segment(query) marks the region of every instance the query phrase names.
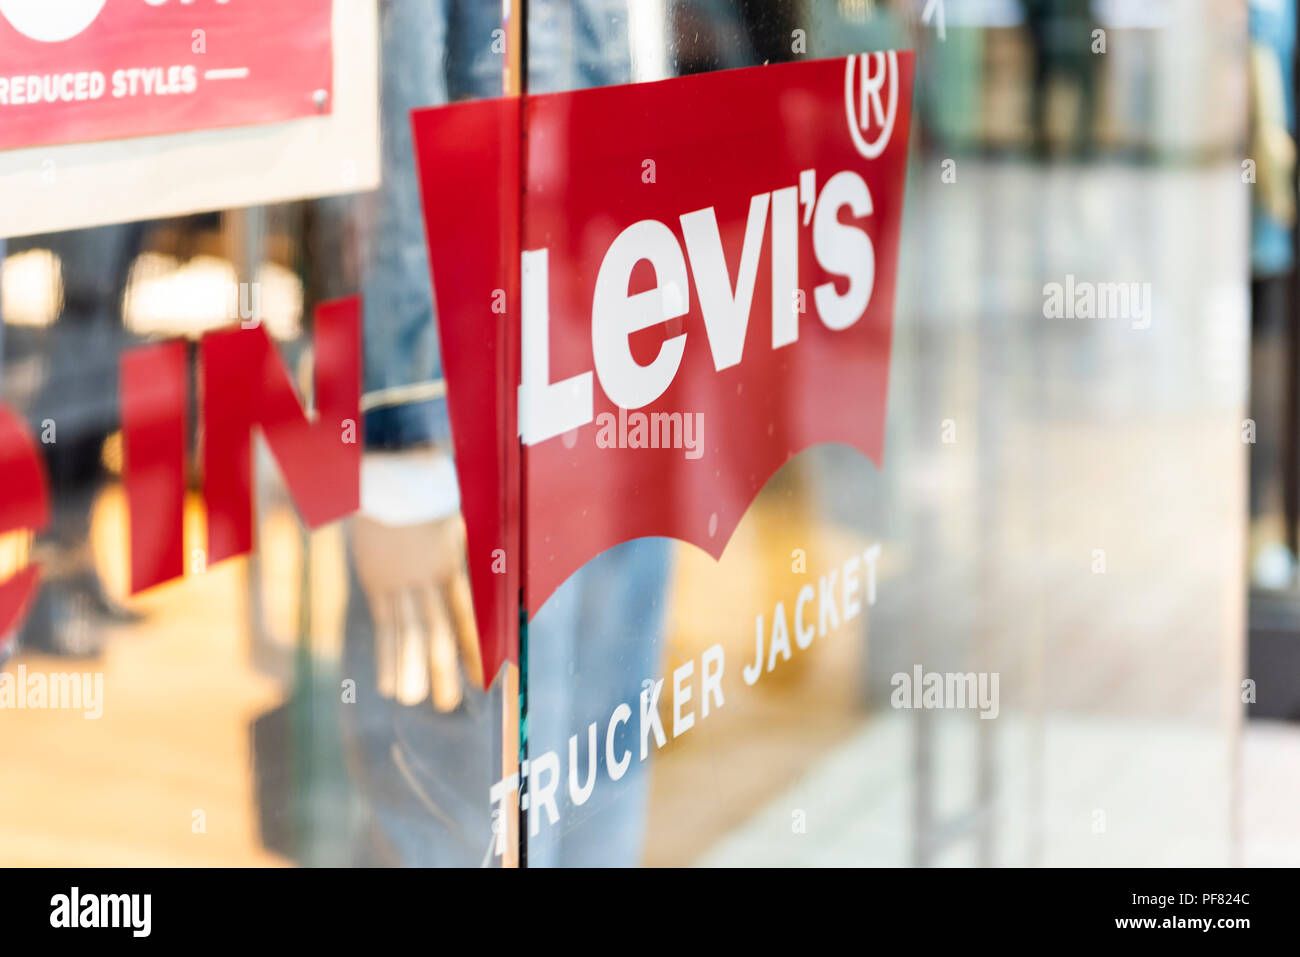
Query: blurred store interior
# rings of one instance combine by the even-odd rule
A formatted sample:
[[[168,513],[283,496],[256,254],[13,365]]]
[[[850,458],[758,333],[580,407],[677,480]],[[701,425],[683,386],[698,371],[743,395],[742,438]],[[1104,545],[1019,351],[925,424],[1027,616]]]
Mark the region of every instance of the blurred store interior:
[[[703,731],[666,747],[649,763],[642,864],[1119,865],[1300,865],[1300,272],[1296,271],[1296,0],[952,0],[939,4],[869,0],[728,3],[718,0],[597,3],[629,40],[640,79],[897,47],[917,50],[917,78],[883,469],[839,446],[811,449],[776,476],[754,505],[722,560],[676,545],[663,590],[662,676],[718,641],[748,661],[754,612],[786,596],[792,548],[823,564],[880,541],[879,598],[861,625],[736,696]],[[257,550],[132,598],[114,366],[123,348],[163,337],[190,340],[231,322],[230,289],[257,282],[265,325],[308,395],[313,306],[364,283],[367,195],[7,239],[0,282],[0,397],[33,427],[57,421],[58,443],[47,447],[56,513],[46,533],[0,535],[0,577],[40,560],[48,581],[2,668],[103,671],[107,698],[103,719],[37,709],[0,716],[0,864],[307,865],[381,862],[492,863],[490,824],[457,809],[500,761],[500,690],[475,691],[439,720],[429,779],[450,778],[448,795],[349,727],[338,706],[347,638],[357,619],[356,535],[348,522],[307,531],[264,444],[257,445]],[[890,676],[914,667],[1001,674],[1000,717],[891,708]],[[1046,288],[1072,281],[1139,283],[1149,291],[1149,314],[1115,319],[1048,318]],[[561,57],[583,58],[582,31],[534,3],[529,43],[558,37]],[[419,792],[427,822],[387,831],[382,794],[404,781]],[[187,506],[187,555],[204,551],[198,475]],[[393,832],[433,849],[410,855]]]

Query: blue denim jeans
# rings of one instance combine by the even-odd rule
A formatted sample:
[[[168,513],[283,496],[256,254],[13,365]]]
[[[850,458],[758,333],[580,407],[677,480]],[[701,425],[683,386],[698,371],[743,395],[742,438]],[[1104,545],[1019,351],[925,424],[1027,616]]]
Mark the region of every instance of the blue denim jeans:
[[[528,718],[525,738],[530,758],[552,751],[558,754],[563,775],[556,794],[561,818],[554,826],[539,815],[539,833],[528,840],[529,866],[634,866],[640,862],[649,797],[649,767],[639,759],[639,732],[635,720],[623,727],[617,753],[630,748],[634,758],[618,782],[609,781],[605,766],[604,729],[615,706],[626,702],[636,716],[643,682],[659,678],[671,544],[659,538],[627,542],[598,556],[572,576],[546,603],[529,626],[527,637]],[[529,93],[545,93],[631,82],[631,51],[626,0],[534,0],[529,4],[528,59]],[[594,721],[598,728],[596,785],[589,800],[578,809],[567,798],[569,736],[578,735],[580,762],[586,761],[587,726]],[[588,770],[581,762],[576,778],[585,782]]]
[[[382,184],[362,284],[365,301],[365,388],[372,390],[440,377],[441,371],[409,117],[410,109],[462,98],[500,95],[504,63],[500,50],[500,5],[490,0],[386,0],[382,7]],[[527,633],[528,751],[535,756],[552,749],[567,763],[568,738],[595,720],[603,728],[616,704],[626,701],[636,712],[642,682],[658,675],[670,544],[664,539],[626,543],[600,556],[565,583],[538,614]],[[489,842],[491,765],[466,749],[487,749],[493,729],[493,708],[472,694],[458,716],[436,716],[427,704],[414,709],[359,696],[355,714],[364,752],[371,824],[392,860],[406,864],[478,864]],[[529,6],[529,90],[538,93],[629,82],[631,72],[626,0],[534,0]],[[603,747],[598,782],[591,799],[579,810],[562,805],[562,820],[529,842],[529,864],[633,865],[639,861],[647,798],[647,767],[637,759],[617,784],[603,777]],[[445,439],[451,434],[444,401],[435,401],[373,411],[366,420],[367,444],[387,448]],[[391,748],[404,747],[419,794],[392,778]],[[350,643],[350,674],[364,673],[370,636],[359,633]],[[436,805],[443,820],[426,811]]]

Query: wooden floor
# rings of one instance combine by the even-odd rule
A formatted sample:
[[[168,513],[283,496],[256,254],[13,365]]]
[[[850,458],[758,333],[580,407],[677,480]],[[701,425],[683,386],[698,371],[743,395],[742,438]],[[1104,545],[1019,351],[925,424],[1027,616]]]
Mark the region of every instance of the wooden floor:
[[[0,710],[0,761],[6,785],[0,789],[0,864],[7,866],[246,866],[284,863],[260,845],[255,807],[250,732],[253,720],[282,700],[282,688],[250,667],[244,561],[232,560],[191,578],[155,590],[133,605],[148,616],[142,622],[109,630],[104,657],[90,663],[23,653],[5,667],[13,673],[21,662],[29,672],[102,671],[104,715],[96,721],[66,710]],[[120,554],[120,498],[112,492],[97,511],[98,546],[107,552]]]

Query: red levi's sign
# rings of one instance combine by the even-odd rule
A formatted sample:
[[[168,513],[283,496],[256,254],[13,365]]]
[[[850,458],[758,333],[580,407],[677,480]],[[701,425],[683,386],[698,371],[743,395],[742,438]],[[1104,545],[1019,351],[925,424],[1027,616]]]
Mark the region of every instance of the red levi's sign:
[[[583,563],[616,544],[639,537],[666,536],[692,543],[718,559],[753,498],[784,463],[817,443],[846,443],[881,464],[912,86],[912,53],[894,52],[716,73],[646,84],[461,104],[416,112],[413,117],[456,458],[468,535],[471,580],[488,676],[516,654],[519,587],[529,616]]]
[[[332,101],[332,0],[0,0],[0,150],[270,123],[329,112]]]

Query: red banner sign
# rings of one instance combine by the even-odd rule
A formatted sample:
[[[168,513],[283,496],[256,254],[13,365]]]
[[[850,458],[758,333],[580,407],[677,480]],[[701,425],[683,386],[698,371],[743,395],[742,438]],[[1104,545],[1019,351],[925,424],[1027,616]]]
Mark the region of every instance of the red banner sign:
[[[881,462],[912,85],[912,54],[890,52],[513,100],[484,101],[416,112],[414,121],[455,450],[470,550],[470,571],[488,676],[517,654],[516,605],[520,587],[530,617],[566,578],[601,551],[636,537],[670,536],[720,556],[753,498],[784,463],[814,443],[842,442]]]
[[[330,112],[332,100],[331,0],[0,0],[0,149],[8,149],[270,123]]]

